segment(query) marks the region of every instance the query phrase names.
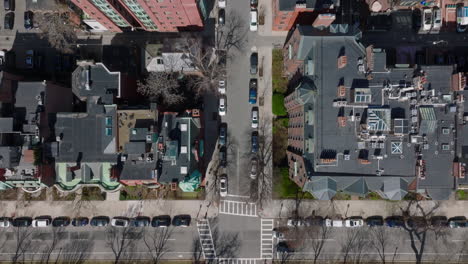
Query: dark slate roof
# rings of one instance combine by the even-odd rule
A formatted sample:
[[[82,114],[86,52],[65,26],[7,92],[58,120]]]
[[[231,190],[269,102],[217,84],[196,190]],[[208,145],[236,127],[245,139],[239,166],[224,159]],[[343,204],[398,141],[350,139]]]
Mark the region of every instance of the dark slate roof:
[[[337,182],[333,179],[329,177],[320,177],[316,180],[310,181],[305,184],[303,188],[306,191],[308,191],[313,194],[316,199],[323,200],[330,200],[336,194],[337,190]]]
[[[2,117],[4,118],[0,118],[0,133],[9,133],[13,132],[13,118],[9,117]]]
[[[120,175],[120,180],[151,180],[155,179],[156,175],[155,169],[156,163],[154,162],[148,162],[133,164],[130,162],[126,162]]]
[[[120,72],[110,72],[103,63],[97,63],[93,65],[78,66],[72,74],[72,85],[73,91],[77,97],[83,98],[93,96],[101,97],[101,102],[105,104],[113,104],[113,95],[118,96],[120,95]]]
[[[401,200],[406,196],[408,187],[408,183],[405,179],[393,177],[392,178],[386,179],[384,182],[383,187],[383,191],[386,197],[391,200]]]
[[[8,146],[0,146],[0,168],[12,168],[18,166],[20,161],[21,155],[21,149],[20,147]]]
[[[315,9],[325,8],[326,6],[323,5],[329,5],[333,4],[337,2],[337,0],[278,0],[279,2],[279,6],[278,6],[280,11],[294,11],[296,4],[305,4],[306,8]]]
[[[125,144],[125,148],[124,152],[128,154],[142,154],[146,153],[146,142],[129,142]]]
[[[15,93],[14,116],[17,122],[21,124],[31,125],[35,125],[39,120],[39,113],[43,104],[43,99],[45,95],[45,84],[42,82],[18,82],[17,88]],[[27,132],[32,132],[30,131],[24,131]]]

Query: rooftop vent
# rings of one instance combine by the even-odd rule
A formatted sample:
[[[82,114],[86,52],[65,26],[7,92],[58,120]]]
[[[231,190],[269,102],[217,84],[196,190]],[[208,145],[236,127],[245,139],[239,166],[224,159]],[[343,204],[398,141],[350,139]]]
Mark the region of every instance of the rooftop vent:
[[[187,124],[181,124],[181,131],[187,131],[188,127]]]

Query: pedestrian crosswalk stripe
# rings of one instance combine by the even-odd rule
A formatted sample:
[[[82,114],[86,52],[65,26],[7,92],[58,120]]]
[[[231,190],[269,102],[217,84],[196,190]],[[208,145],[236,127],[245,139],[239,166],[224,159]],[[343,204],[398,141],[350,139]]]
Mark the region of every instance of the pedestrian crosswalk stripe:
[[[235,201],[223,200],[219,203],[221,203],[219,207],[219,213],[222,214],[235,215],[246,216],[257,217],[256,207],[256,203],[243,202]]]
[[[197,228],[199,235],[200,242],[203,254],[205,259],[215,259],[216,257],[216,253],[214,249],[214,244],[212,236],[210,227],[207,219],[199,219],[197,223]]]
[[[273,236],[274,220],[272,219],[261,219],[261,238],[260,236],[261,242],[260,252],[262,260],[263,259],[272,259],[273,257]]]

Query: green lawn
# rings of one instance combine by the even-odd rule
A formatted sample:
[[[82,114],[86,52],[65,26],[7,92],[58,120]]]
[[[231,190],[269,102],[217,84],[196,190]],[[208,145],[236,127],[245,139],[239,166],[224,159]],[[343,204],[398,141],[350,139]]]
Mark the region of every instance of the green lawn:
[[[303,194],[303,199],[315,199],[310,193],[306,192],[303,193],[300,189],[294,182],[289,179],[288,174],[288,168],[284,167],[280,168],[274,168],[275,179],[278,181],[274,183],[274,192],[276,197],[282,199],[295,199],[299,193],[300,198]]]
[[[285,109],[284,102],[284,95],[279,93],[274,93],[272,97],[272,111],[274,115],[279,116],[286,116],[287,114],[286,107]]]
[[[280,49],[273,49],[272,54],[272,81],[273,91],[278,93],[282,93],[284,94],[287,90],[287,86],[288,82],[287,78],[283,77],[283,57],[282,50]]]
[[[464,190],[457,190],[456,193],[457,200],[468,200],[468,192]]]

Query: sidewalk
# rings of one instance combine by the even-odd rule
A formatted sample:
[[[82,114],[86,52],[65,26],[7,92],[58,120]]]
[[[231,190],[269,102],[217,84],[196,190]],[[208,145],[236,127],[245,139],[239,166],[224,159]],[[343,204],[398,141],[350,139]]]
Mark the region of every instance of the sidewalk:
[[[262,36],[271,36],[286,37],[288,33],[288,31],[272,31],[273,11],[272,12],[273,1],[275,0],[259,0],[258,10],[259,14],[259,17],[263,12],[264,18],[264,25],[259,25],[258,35]]]

